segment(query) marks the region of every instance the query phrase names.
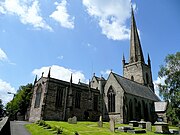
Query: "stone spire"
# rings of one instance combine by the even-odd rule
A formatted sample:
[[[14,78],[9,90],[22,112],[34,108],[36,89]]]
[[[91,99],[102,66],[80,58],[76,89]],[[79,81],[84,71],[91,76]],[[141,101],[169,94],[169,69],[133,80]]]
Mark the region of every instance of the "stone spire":
[[[144,58],[141,46],[139,37],[136,25],[134,14],[133,10],[131,7],[132,12],[131,10],[131,28],[130,43],[130,59],[129,63],[131,63],[135,62],[140,61],[144,63]]]

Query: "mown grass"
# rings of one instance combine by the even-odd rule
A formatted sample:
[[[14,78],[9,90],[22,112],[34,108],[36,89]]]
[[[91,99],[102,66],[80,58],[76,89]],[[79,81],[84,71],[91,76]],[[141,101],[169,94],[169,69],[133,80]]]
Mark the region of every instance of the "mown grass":
[[[128,135],[131,133],[127,133],[116,131],[114,132],[116,133],[112,133],[109,129],[109,124],[108,122],[104,122],[102,128],[98,126],[97,122],[79,122],[76,124],[70,124],[66,122],[56,121],[46,121],[47,124],[51,125],[51,127],[55,126],[57,127],[61,127],[63,128],[63,132],[62,135],[75,135],[75,132],[78,132],[79,135],[115,135],[119,134],[124,135]],[[26,127],[32,135],[52,135],[57,134],[51,129],[45,129],[44,127],[40,126],[36,125],[38,124],[32,123],[34,124],[27,124]],[[152,135],[158,135],[154,133],[155,129],[154,125],[152,128],[152,132],[148,132],[145,134]],[[116,127],[123,126],[127,126],[129,125],[123,124],[116,124]],[[172,128],[178,128],[176,127],[169,127]],[[143,134],[138,134],[141,135],[145,135]],[[135,129],[140,129],[138,128],[137,128]]]

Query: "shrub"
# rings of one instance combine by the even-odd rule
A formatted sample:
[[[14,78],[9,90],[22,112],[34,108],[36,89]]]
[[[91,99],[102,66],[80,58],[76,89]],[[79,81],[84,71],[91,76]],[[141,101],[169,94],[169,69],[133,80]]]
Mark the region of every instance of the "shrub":
[[[40,120],[38,120],[34,123],[36,124],[39,124]]]
[[[44,120],[40,120],[39,123],[40,126],[44,126],[46,124]]]

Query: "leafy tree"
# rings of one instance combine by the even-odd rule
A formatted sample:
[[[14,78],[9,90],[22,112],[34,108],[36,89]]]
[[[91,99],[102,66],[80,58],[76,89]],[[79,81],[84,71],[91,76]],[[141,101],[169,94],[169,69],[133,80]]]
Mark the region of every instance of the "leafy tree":
[[[2,101],[0,98],[0,117],[2,117],[4,112]]]
[[[163,97],[164,100],[169,102],[167,113],[167,115],[171,120],[174,124],[178,122],[180,119],[180,52],[175,53],[177,54],[172,54],[168,55],[165,59],[165,65],[161,65],[160,67],[160,71],[158,73],[159,77],[165,79],[164,84],[159,84],[160,96]]]
[[[32,93],[31,91],[33,86],[32,84],[28,84],[25,86],[20,86],[18,91],[17,92],[16,96],[15,94],[13,100],[7,103],[6,107],[6,111],[13,116],[15,116],[18,111],[19,113],[20,111],[21,115],[25,115],[28,107],[30,103]]]

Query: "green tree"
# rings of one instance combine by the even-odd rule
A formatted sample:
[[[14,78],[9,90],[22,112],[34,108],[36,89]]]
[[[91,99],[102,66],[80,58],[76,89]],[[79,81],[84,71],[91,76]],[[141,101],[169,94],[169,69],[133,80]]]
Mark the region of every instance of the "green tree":
[[[32,90],[33,85],[32,84],[28,84],[24,86],[20,86],[18,91],[17,92],[16,96],[15,94],[13,100],[7,103],[6,107],[6,111],[13,116],[15,116],[18,111],[19,113],[20,111],[21,115],[25,115],[28,107],[29,106],[32,94],[31,90]]]
[[[168,55],[165,59],[165,64],[160,66],[160,71],[158,72],[159,78],[163,78],[165,79],[164,84],[159,84],[160,96],[163,97],[164,100],[169,102],[168,108],[167,111],[167,115],[171,120],[174,124],[178,122],[180,119],[180,52],[175,53],[177,54],[172,54]]]
[[[0,98],[0,117],[2,117],[4,112],[2,101]]]

